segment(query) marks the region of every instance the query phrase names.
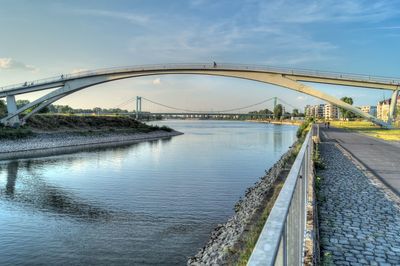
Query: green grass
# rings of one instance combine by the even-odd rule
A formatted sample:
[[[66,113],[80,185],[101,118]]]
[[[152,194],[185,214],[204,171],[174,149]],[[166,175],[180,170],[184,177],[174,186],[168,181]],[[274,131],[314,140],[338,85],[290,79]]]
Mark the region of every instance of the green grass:
[[[25,127],[15,128],[1,127],[0,130],[0,139],[18,139],[27,137],[33,135],[33,133],[30,129]]]
[[[276,200],[283,186],[285,179],[283,178],[276,183],[273,188],[273,193],[271,199],[267,203],[261,215],[261,216],[246,235],[244,239],[244,244],[243,248],[240,253],[238,260],[234,265],[242,266],[246,265],[256,244],[260,234]]]
[[[381,128],[377,126],[370,122],[364,121],[331,121],[331,126],[339,128],[341,128],[353,131],[367,135],[373,137],[389,141],[400,141],[400,128],[388,129]]]
[[[170,132],[173,130],[165,126],[160,127],[146,124],[127,116],[110,115],[94,116],[85,116],[69,114],[65,115],[51,114],[53,115],[41,114],[32,116],[28,119],[27,124],[33,130],[43,131],[48,132],[63,131],[67,130],[84,132],[86,134],[98,131],[113,132],[147,133],[159,130]]]

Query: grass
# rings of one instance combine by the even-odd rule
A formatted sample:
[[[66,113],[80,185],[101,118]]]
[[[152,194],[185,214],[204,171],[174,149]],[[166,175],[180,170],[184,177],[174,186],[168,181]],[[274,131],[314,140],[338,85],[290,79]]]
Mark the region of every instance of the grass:
[[[257,241],[266,221],[279,194],[284,184],[285,178],[280,178],[274,185],[271,189],[272,189],[271,197],[268,201],[261,215],[261,216],[246,235],[244,241],[244,245],[243,249],[240,253],[238,260],[234,265],[243,266],[247,265],[248,259],[249,259]]]
[[[341,128],[357,132],[373,137],[389,141],[400,141],[400,128],[391,129],[387,129],[381,128],[377,126],[370,122],[364,121],[331,121],[330,124],[334,127]]]
[[[315,169],[319,170],[320,169],[325,169],[325,165],[323,161],[321,155],[320,157],[320,152],[318,146],[318,144],[315,144],[314,149],[313,158],[312,158],[314,165]]]
[[[1,127],[0,130],[0,139],[18,139],[30,136],[34,133],[30,130],[31,129],[25,127],[15,128]]]
[[[163,131],[170,132],[174,130],[166,126],[155,126],[145,124],[129,117],[117,116],[88,116],[66,115],[50,115],[41,114],[30,117],[26,125],[18,128],[0,127],[0,139],[19,139],[27,137],[39,132],[45,132],[49,133],[60,132],[73,132],[84,136],[99,135],[112,132],[119,133],[148,133],[156,131]]]
[[[103,116],[91,116],[69,115],[56,115],[38,114],[40,115],[35,115],[29,118],[26,125],[33,130],[49,132],[62,131],[78,131],[86,134],[98,132],[114,132],[147,133],[159,130],[170,132],[173,130],[165,126],[160,127],[156,126],[148,125],[126,116],[113,116],[109,115]]]

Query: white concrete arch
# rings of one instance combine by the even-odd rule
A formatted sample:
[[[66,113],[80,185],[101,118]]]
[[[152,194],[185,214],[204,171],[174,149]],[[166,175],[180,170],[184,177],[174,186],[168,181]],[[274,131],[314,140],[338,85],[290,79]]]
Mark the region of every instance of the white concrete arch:
[[[349,110],[358,115],[382,126],[387,126],[387,123],[361,111],[361,110],[338,99],[332,96],[317,90],[299,81],[305,81],[361,87],[384,89],[390,89],[397,92],[399,81],[390,79],[382,81],[365,76],[360,76],[356,78],[336,73],[330,76],[325,73],[323,75],[318,73],[306,74],[297,72],[292,70],[278,71],[251,69],[248,66],[244,67],[231,67],[202,65],[192,66],[167,66],[149,67],[139,67],[115,69],[80,73],[82,74],[62,77],[47,81],[35,83],[24,84],[0,91],[0,97],[7,97],[7,104],[10,105],[9,114],[0,120],[1,123],[11,125],[20,122],[18,116],[20,114],[31,107],[35,107],[32,113],[25,117],[25,121],[31,115],[57,100],[70,94],[83,89],[100,84],[117,80],[131,78],[146,76],[180,74],[221,76],[251,80],[270,84],[307,94],[316,97],[339,107]],[[15,101],[14,95],[35,91],[43,90],[53,88],[59,88],[18,109],[12,106]]]

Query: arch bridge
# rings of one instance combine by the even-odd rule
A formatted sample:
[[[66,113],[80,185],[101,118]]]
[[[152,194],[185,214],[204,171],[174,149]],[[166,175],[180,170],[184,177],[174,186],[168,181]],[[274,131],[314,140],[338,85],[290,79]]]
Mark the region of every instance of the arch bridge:
[[[8,114],[0,120],[3,125],[17,126],[24,123],[29,117],[54,102],[77,91],[99,84],[123,79],[155,75],[187,74],[221,76],[251,80],[271,84],[310,95],[352,112],[381,126],[390,127],[394,112],[400,83],[400,79],[333,72],[315,71],[303,69],[292,69],[261,66],[230,64],[212,64],[178,64],[150,65],[103,69],[59,76],[51,78],[13,85],[0,88],[0,98],[6,97]],[[321,83],[375,89],[392,90],[392,97],[388,121],[383,121],[363,112],[359,109],[323,92],[317,90],[304,82]],[[17,108],[15,97],[16,95],[39,91],[53,89],[54,90],[22,107]],[[30,113],[21,118],[19,117],[25,110],[32,108]]]

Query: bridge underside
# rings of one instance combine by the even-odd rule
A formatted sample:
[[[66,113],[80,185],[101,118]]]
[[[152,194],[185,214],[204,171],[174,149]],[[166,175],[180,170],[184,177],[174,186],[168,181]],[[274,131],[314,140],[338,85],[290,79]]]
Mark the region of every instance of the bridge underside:
[[[24,122],[32,115],[52,103],[60,99],[77,91],[102,83],[123,79],[147,76],[156,75],[187,74],[220,76],[244,79],[256,81],[274,85],[313,96],[337,106],[348,110],[376,124],[386,127],[390,127],[390,123],[379,120],[375,117],[365,113],[359,109],[332,96],[317,90],[299,81],[308,79],[294,75],[244,70],[230,70],[214,68],[207,68],[205,69],[174,69],[140,70],[99,74],[54,82],[47,85],[43,85],[39,88],[32,87],[31,91],[43,90],[58,87],[57,89],[18,109],[15,107],[15,95],[25,93],[29,91],[29,87],[21,91],[0,93],[0,97],[7,97],[8,115],[0,120],[0,122],[6,125],[17,125]],[[19,115],[30,108],[34,109],[20,120]],[[397,96],[397,87],[393,94]],[[360,83],[359,87],[364,86]],[[323,82],[320,80],[314,82]],[[393,103],[397,97],[393,97],[394,99]]]

